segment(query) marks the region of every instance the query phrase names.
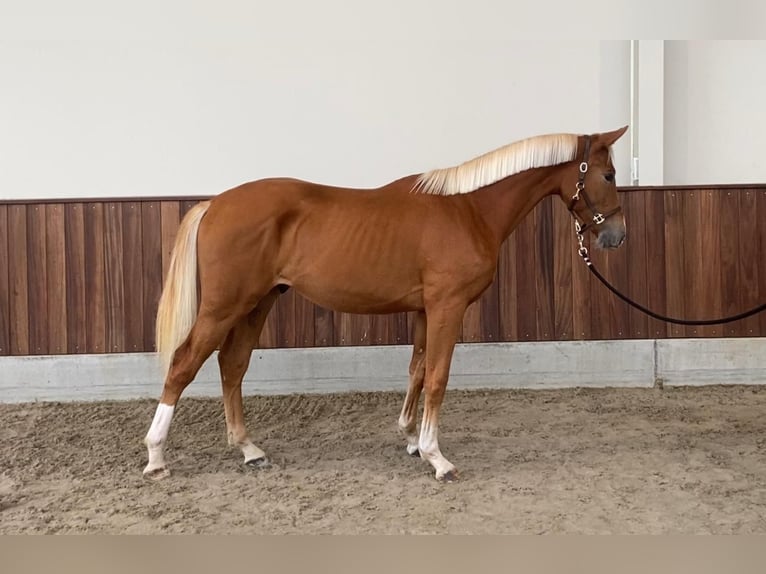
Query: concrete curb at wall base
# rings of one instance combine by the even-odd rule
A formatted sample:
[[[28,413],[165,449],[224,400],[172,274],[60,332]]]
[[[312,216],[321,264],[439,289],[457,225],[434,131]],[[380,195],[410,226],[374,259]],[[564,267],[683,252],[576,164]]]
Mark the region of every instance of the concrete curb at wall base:
[[[721,384],[763,384],[766,380],[766,338],[738,338],[734,339],[684,339],[468,344],[457,345],[452,365],[449,389],[511,389],[515,388],[548,389],[575,387],[652,387],[659,381],[666,386]],[[162,385],[158,365],[154,354],[126,354],[0,357],[0,402],[116,400],[159,397]],[[245,395],[406,390],[408,366],[411,350],[409,346],[373,346],[296,349],[254,350],[244,384]],[[220,396],[220,384],[216,358],[211,356],[183,396]]]

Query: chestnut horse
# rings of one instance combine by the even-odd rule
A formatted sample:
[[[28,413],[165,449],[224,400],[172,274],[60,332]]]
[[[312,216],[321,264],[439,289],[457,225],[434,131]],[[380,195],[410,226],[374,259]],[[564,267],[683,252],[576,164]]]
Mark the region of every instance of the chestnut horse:
[[[241,383],[267,316],[279,294],[290,287],[319,306],[347,313],[374,314],[415,311],[414,347],[409,369],[409,385],[398,422],[407,442],[406,451],[431,463],[439,480],[452,482],[457,476],[455,467],[441,454],[438,442],[439,413],[448,380],[451,360],[465,310],[492,283],[501,245],[522,219],[546,196],[556,194],[567,204],[581,233],[590,228],[601,248],[617,248],[625,238],[625,222],[619,207],[611,147],[628,127],[613,132],[590,135],[559,134],[539,136],[513,143],[456,166],[405,177],[377,189],[357,190],[325,186],[292,179],[266,179],[242,185],[192,207],[180,225],[158,310],[155,340],[165,369],[165,382],[157,410],[144,442],[149,449],[145,476],[156,480],[170,474],[162,453],[176,403],[205,360],[217,347],[229,444],[240,447],[247,465],[257,467],[268,464],[265,453],[252,442],[244,423]],[[416,433],[416,414],[421,391],[426,390],[420,432]]]

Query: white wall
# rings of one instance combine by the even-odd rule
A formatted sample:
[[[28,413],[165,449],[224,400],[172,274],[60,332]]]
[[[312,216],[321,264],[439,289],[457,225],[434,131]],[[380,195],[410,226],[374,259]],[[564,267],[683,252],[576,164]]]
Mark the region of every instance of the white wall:
[[[766,183],[766,159],[764,141],[766,130],[766,41],[667,41],[665,45],[665,138],[664,179],[666,184],[751,183]]]
[[[130,4],[91,3],[86,12],[69,3],[48,1],[17,3],[4,13],[0,43],[0,199],[214,194],[247,180],[281,174],[346,186],[375,186],[409,173],[456,163],[517,139],[546,132],[588,132],[614,129],[629,122],[628,42],[514,40],[505,27],[516,11],[514,3],[496,2],[490,19],[481,11],[459,9],[459,3],[405,2],[353,3],[340,0],[265,2],[184,3]],[[629,182],[627,137],[616,152],[621,183]]]
[[[101,2],[39,0],[5,5],[0,12],[0,199],[215,194],[242,181],[284,174],[337,185],[376,186],[406,174],[457,163],[516,139],[546,132],[610,130],[630,122],[630,49],[628,41],[521,39],[507,30],[519,11],[513,2],[490,2],[493,11],[466,10],[460,2],[394,0],[387,3],[298,0],[271,3],[227,0],[213,4],[175,0],[152,3],[113,4]],[[761,133],[766,132],[766,42],[639,41],[639,123],[640,184],[683,184],[766,182],[766,163],[762,159]],[[619,141],[616,151],[619,184],[630,182],[629,136]]]

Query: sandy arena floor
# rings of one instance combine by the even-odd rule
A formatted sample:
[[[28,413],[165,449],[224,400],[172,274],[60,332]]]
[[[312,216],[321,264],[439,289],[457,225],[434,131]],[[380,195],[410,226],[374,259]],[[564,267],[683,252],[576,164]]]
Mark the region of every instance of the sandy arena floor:
[[[404,394],[386,393],[246,398],[246,415],[254,440],[272,457],[272,469],[251,472],[240,464],[240,452],[227,448],[221,400],[182,399],[171,430],[167,454],[173,475],[162,483],[146,483],[140,475],[146,456],[141,440],[151,422],[155,400],[103,403],[0,405],[0,533],[766,533],[766,388],[720,387],[665,389],[447,392],[441,431],[442,452],[459,467],[461,482],[445,485],[436,482],[426,462],[407,456],[395,425]]]

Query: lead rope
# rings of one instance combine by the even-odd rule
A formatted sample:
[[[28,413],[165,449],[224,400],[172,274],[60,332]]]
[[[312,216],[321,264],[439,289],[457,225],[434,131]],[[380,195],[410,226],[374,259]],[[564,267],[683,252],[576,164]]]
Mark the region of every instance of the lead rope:
[[[594,266],[589,256],[588,250],[584,243],[584,239],[581,224],[575,219],[575,231],[578,243],[578,253],[587,267],[603,285],[604,285],[614,294],[625,302],[653,318],[666,322],[674,324],[699,326],[725,324],[746,318],[761,312],[766,309],[766,303],[760,305],[752,309],[736,315],[716,319],[700,320],[690,320],[668,317],[655,312],[634,301],[620,292],[604,278]]]

